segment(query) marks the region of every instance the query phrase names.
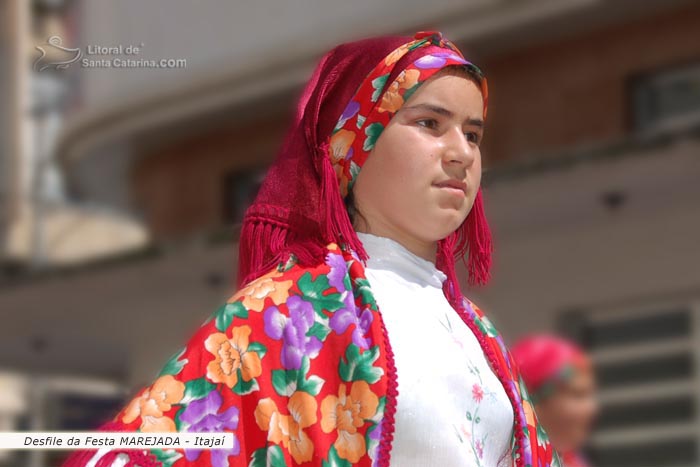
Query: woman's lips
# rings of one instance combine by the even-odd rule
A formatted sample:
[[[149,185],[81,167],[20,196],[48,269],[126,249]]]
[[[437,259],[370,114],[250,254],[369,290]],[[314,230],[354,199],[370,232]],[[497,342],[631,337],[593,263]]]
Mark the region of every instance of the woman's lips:
[[[466,191],[467,187],[465,182],[454,179],[444,181],[432,184],[437,187],[453,193],[460,196],[466,196]]]

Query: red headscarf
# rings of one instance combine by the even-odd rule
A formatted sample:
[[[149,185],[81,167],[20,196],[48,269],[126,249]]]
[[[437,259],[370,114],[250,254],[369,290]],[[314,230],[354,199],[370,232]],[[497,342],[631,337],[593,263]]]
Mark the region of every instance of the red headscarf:
[[[590,359],[580,347],[572,342],[556,336],[543,334],[529,336],[516,343],[511,349],[511,353],[520,369],[521,375],[536,404],[551,392],[556,384],[571,376],[573,372],[588,369],[591,365]]]
[[[350,247],[362,261],[366,261],[367,255],[353,228],[344,204],[344,197],[382,128],[415,88],[443,67],[456,64],[467,66],[480,77],[485,119],[488,92],[485,78],[477,67],[464,59],[460,51],[438,31],[418,32],[414,37],[392,36],[366,39],[339,45],[323,56],[301,95],[295,115],[276,161],[269,170],[254,202],[246,211],[240,237],[238,287],[258,277],[293,253],[300,265],[313,265],[323,261],[327,244],[333,242]],[[480,188],[468,217],[456,231],[438,242],[436,264],[450,279],[445,284],[451,283],[459,291],[454,264],[455,257],[469,256],[468,269],[470,283],[484,284],[488,281],[492,249],[491,236],[484,214]],[[341,131],[353,133],[354,142],[345,146],[339,155],[337,142],[331,147],[331,137]]]

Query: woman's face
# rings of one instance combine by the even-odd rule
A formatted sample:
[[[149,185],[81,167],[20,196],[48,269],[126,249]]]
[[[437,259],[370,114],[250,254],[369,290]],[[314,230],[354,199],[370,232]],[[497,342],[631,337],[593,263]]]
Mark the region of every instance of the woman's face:
[[[554,448],[561,452],[566,452],[578,450],[584,445],[590,433],[591,427],[598,413],[598,406],[594,376],[591,370],[577,372],[569,379],[558,387],[553,394],[536,405],[536,412],[551,441]]]
[[[446,69],[435,74],[418,88],[392,118],[380,136],[358,175],[353,188],[356,206],[365,222],[360,221],[357,230],[394,239],[416,254],[430,260],[435,260],[436,242],[454,232],[465,220],[474,202],[481,180],[481,158],[479,146],[483,136],[483,99],[479,86],[473,81],[459,72]]]

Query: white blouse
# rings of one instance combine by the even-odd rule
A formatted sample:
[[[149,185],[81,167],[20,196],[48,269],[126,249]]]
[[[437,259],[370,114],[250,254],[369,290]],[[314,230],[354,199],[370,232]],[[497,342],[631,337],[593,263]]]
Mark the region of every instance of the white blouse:
[[[502,385],[492,370],[475,336],[449,303],[442,289],[446,276],[435,264],[414,254],[393,239],[357,232],[369,256],[366,266],[366,275],[385,323],[395,358],[398,382],[398,395],[391,465],[403,467],[413,466],[430,467],[473,466],[502,467],[511,465],[511,445],[514,418],[512,406]]]

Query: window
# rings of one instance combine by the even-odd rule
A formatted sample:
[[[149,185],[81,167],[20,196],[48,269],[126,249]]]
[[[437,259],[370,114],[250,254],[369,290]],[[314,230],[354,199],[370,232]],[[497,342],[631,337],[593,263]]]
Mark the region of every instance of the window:
[[[564,314],[562,323],[566,323],[565,333],[577,336],[577,340],[590,352],[595,363],[600,391],[601,415],[587,451],[594,465],[601,467],[666,467],[699,465],[700,459],[700,418],[698,414],[700,376],[697,371],[700,354],[700,298],[654,303],[648,302],[635,306],[594,309]]]
[[[672,130],[700,123],[700,62],[646,74],[633,79],[631,88],[633,123],[636,130]]]

